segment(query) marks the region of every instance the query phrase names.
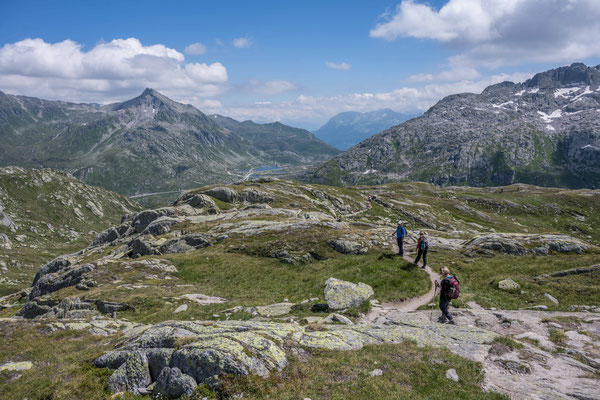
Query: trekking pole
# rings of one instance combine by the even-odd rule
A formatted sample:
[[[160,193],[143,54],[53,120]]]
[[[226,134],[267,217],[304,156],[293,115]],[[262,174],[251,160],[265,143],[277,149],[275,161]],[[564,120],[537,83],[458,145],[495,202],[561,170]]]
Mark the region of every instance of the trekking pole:
[[[431,306],[430,317],[430,322],[432,322],[433,307],[435,303],[435,301],[437,290],[437,286],[435,286],[434,292],[434,296],[432,300]]]

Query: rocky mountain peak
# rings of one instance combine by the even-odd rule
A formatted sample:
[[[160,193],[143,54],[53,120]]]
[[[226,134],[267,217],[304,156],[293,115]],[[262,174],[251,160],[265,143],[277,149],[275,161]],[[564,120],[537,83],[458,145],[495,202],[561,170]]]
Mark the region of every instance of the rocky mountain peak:
[[[524,83],[526,87],[548,88],[552,88],[579,85],[588,85],[596,88],[600,83],[600,65],[593,67],[589,67],[582,63],[574,63],[569,66],[565,66],[539,73]]]
[[[165,96],[159,92],[151,88],[146,88],[141,95],[130,100],[117,104],[114,110],[137,109],[149,110],[155,113],[165,108],[172,109],[178,108],[179,104]]]

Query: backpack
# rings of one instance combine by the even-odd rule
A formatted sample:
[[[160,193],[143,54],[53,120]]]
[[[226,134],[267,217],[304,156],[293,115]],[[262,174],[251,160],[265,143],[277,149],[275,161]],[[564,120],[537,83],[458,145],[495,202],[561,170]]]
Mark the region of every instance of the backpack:
[[[429,246],[427,238],[423,238],[420,245],[421,250],[425,251],[429,249]]]
[[[460,284],[459,280],[453,275],[448,280],[448,287],[447,294],[450,299],[456,299],[459,297],[460,293],[460,288],[459,284]]]

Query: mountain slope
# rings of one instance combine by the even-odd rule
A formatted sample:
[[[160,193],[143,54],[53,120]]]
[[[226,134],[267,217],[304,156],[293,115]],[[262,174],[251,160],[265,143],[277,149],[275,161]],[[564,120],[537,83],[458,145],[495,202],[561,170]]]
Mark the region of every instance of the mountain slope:
[[[329,159],[340,153],[338,149],[324,143],[309,131],[284,125],[278,122],[263,124],[258,124],[248,120],[242,122],[217,114],[209,116],[219,125],[239,135],[249,142],[253,147],[262,152],[275,163],[284,164],[312,163]]]
[[[138,97],[124,102],[104,106],[93,104],[78,104],[9,95],[0,92],[0,151],[3,155],[0,166],[15,165],[27,167],[50,167],[65,170],[88,183],[111,189],[121,193],[130,194],[187,188],[198,184],[237,180],[240,176],[230,172],[278,162],[301,164],[315,160],[321,161],[336,154],[329,146],[315,139],[307,146],[300,140],[290,143],[280,152],[287,157],[274,157],[257,142],[273,143],[271,136],[277,130],[266,127],[248,140],[239,134],[223,127],[192,106],[178,103],[151,89],[147,89]],[[263,125],[257,125],[254,130],[259,131]],[[309,158],[308,153],[318,154]]]
[[[19,290],[34,274],[33,268],[52,259],[58,255],[78,250],[90,242],[97,232],[120,222],[122,215],[140,210],[140,206],[130,201],[125,197],[101,188],[90,186],[61,171],[46,169],[27,169],[16,167],[0,168],[0,268],[0,296],[4,293]]]
[[[340,149],[345,150],[351,147],[373,135],[416,116],[407,114],[398,113],[388,108],[365,113],[355,112],[351,111],[339,113],[333,117],[317,130],[313,133],[322,140]]]
[[[309,179],[314,182],[341,184],[371,183],[404,180],[430,181],[437,184],[504,185],[516,182],[569,187],[600,187],[600,66],[588,67],[583,64],[575,64],[538,74],[524,83],[505,82],[488,87],[480,95],[467,93],[448,96],[429,109],[423,116],[403,123],[366,140],[321,166]]]

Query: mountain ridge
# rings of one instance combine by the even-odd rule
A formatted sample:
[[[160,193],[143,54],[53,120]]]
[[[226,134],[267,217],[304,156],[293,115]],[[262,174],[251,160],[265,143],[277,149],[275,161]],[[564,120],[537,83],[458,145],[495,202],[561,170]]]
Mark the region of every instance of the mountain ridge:
[[[491,186],[515,183],[527,183],[545,186],[582,187],[600,187],[600,82],[600,66],[587,67],[579,62],[569,66],[543,72],[523,83],[504,82],[487,87],[481,94],[465,93],[447,96],[434,105],[421,116],[386,130],[362,142],[322,165],[305,179],[315,182],[339,185],[380,183],[407,180],[425,181],[443,185],[460,185]]]

